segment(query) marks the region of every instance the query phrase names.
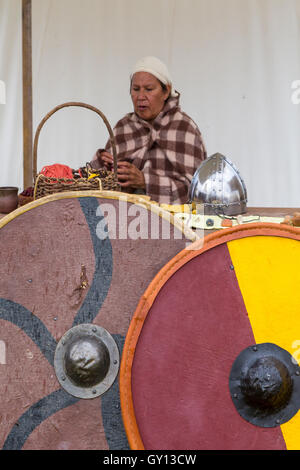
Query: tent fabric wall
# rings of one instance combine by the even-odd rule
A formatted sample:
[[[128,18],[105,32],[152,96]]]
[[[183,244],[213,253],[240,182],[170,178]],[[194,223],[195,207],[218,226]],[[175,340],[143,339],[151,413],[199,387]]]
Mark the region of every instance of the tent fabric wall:
[[[0,186],[17,186],[21,189],[23,178],[23,149],[22,126],[22,45],[21,2],[18,0],[0,0],[0,79],[5,85],[5,104],[0,104]]]
[[[292,87],[300,78],[300,0],[132,0],[32,0],[33,62],[33,127],[34,133],[42,118],[57,105],[70,101],[82,101],[97,107],[105,114],[112,126],[126,113],[132,110],[129,92],[129,76],[134,63],[144,55],[156,55],[168,64],[176,89],[181,93],[181,107],[196,121],[203,135],[209,156],[217,151],[228,157],[238,168],[246,184],[249,206],[300,207],[299,177],[300,173],[300,105],[292,97],[295,91]],[[0,105],[0,131],[1,185],[13,184],[22,187],[22,131],[20,107],[21,79],[20,7],[21,0],[0,0],[0,79],[6,82],[7,93],[5,105]],[[46,123],[40,134],[38,152],[38,169],[47,164],[64,163],[76,168],[90,160],[96,149],[104,145],[108,136],[107,130],[98,115],[86,109],[66,108],[54,114]],[[11,173],[12,161],[15,169]]]

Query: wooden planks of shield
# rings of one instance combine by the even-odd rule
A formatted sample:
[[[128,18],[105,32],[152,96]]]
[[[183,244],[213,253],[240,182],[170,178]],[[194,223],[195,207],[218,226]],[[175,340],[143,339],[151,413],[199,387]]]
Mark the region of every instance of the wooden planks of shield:
[[[39,450],[74,449],[129,449],[121,417],[119,395],[119,368],[123,345],[130,321],[140,298],[147,286],[162,267],[196,237],[192,231],[186,230],[166,212],[147,199],[115,192],[85,192],[60,193],[34,201],[5,216],[0,222],[0,265],[1,275],[0,298],[0,375],[0,444],[2,449],[35,449]],[[66,361],[60,348],[66,339]]]
[[[251,223],[208,235],[203,246],[199,250],[197,241],[192,245],[193,249],[185,249],[168,262],[152,281],[140,301],[129,327],[123,351],[120,373],[120,392],[122,413],[126,432],[131,449],[198,450],[265,450],[300,449],[300,442],[299,383],[298,359],[299,355],[300,255],[300,229],[277,224]],[[276,377],[275,384],[279,389],[269,390],[272,371]],[[280,369],[288,370],[286,380],[278,379]],[[284,397],[280,398],[280,386],[288,383]],[[257,403],[260,408],[260,419],[252,419],[257,413]],[[251,349],[246,361],[244,356],[246,349]],[[270,408],[270,400],[274,401],[276,409]],[[248,407],[245,412],[241,409],[244,402]],[[245,367],[250,373],[244,374]],[[278,409],[279,403],[284,412]],[[234,387],[229,386],[232,379]]]

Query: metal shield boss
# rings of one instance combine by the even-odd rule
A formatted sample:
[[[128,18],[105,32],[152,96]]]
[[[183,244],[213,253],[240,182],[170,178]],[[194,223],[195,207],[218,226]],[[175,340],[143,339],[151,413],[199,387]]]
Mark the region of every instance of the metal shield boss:
[[[289,352],[272,343],[263,343],[248,347],[242,351],[235,360],[230,373],[229,384],[230,391],[233,402],[240,416],[249,422],[257,426],[266,427],[276,427],[288,421],[298,412],[300,405],[300,370],[299,366]]]
[[[109,389],[113,383],[119,371],[119,351],[117,345],[112,337],[107,330],[99,326],[91,324],[82,324],[72,328],[66,332],[59,342],[55,352],[54,365],[57,378],[61,385],[67,392],[76,397],[85,399],[94,398],[101,395]]]

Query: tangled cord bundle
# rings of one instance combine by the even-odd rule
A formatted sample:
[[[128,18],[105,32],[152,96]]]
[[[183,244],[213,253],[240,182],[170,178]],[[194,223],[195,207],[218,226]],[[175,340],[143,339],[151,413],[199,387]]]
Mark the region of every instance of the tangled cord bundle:
[[[73,177],[73,171],[69,166],[60,164],[52,164],[54,165],[45,166],[42,168],[41,173],[42,174],[47,177],[52,178],[57,178],[72,179]]]

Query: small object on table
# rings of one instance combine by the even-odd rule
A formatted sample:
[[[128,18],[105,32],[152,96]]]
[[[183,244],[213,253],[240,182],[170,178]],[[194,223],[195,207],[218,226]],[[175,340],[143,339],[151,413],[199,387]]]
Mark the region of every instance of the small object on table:
[[[224,227],[232,227],[233,225],[233,223],[231,219],[224,218],[222,221],[221,226]]]
[[[295,212],[292,219],[292,222],[294,226],[300,227],[300,212]]]
[[[7,214],[11,212],[17,208],[18,206],[18,187],[7,186],[5,187],[0,187],[0,213]]]
[[[284,219],[281,223],[283,224],[290,225],[298,227],[300,227],[300,212],[294,212],[294,214],[292,215],[286,215]]]
[[[28,187],[21,192],[18,197],[19,201],[19,206],[22,206],[34,200],[34,187]]]

